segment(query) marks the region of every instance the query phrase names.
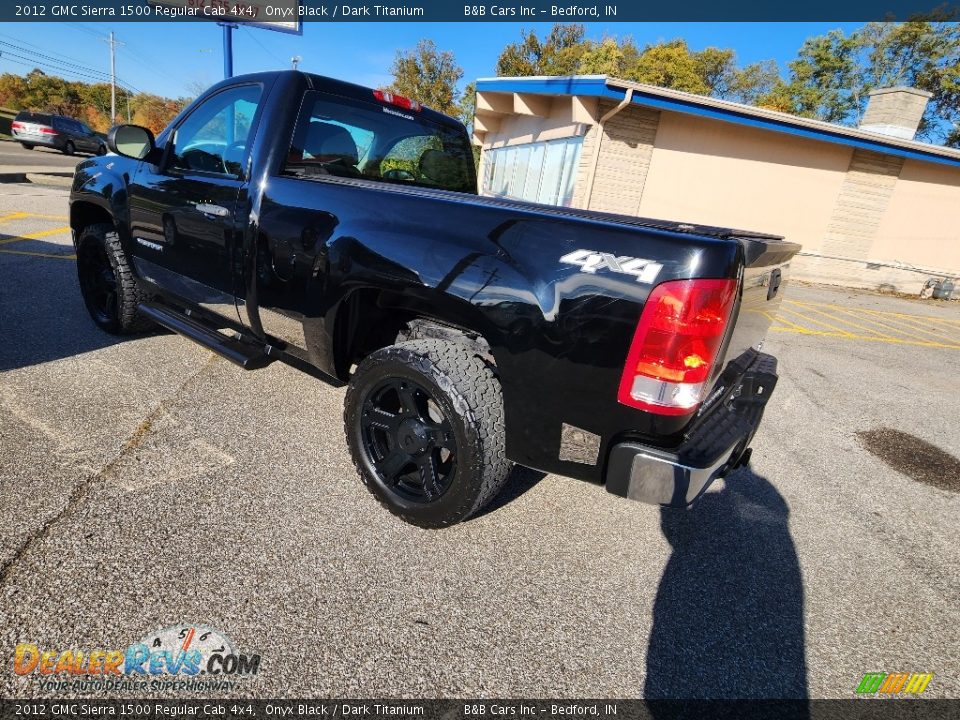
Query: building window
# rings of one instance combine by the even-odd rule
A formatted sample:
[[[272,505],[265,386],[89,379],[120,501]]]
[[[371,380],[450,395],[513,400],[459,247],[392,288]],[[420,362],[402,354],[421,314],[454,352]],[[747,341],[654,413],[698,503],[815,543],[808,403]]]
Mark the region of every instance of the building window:
[[[503,197],[568,207],[572,201],[575,179],[583,140],[582,136],[485,150],[482,194],[497,197]]]

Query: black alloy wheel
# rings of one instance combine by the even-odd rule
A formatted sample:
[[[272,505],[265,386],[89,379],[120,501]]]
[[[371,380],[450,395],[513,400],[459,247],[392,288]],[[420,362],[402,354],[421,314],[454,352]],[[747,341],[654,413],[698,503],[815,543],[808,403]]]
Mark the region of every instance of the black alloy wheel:
[[[76,249],[78,280],[84,303],[96,325],[106,332],[119,335],[143,332],[153,328],[154,324],[139,314],[139,306],[145,298],[133,273],[115,229],[110,224],[95,224],[84,227],[78,234]]]
[[[466,519],[487,505],[505,484],[512,464],[506,457],[502,390],[494,368],[479,350],[464,343],[432,339],[407,340],[375,351],[363,358],[352,375],[344,401],[344,427],[351,456],[362,482],[384,507],[404,521],[425,528],[443,528]]]
[[[85,244],[82,252],[78,253],[78,277],[84,299],[91,315],[97,324],[103,326],[112,325],[118,322],[118,285],[116,275],[107,255],[106,249],[101,243],[91,242]]]
[[[437,500],[449,489],[457,469],[457,443],[453,428],[438,404],[424,387],[408,379],[389,377],[373,388],[364,401],[360,421],[364,449],[381,481],[394,492],[412,503],[429,503]]]

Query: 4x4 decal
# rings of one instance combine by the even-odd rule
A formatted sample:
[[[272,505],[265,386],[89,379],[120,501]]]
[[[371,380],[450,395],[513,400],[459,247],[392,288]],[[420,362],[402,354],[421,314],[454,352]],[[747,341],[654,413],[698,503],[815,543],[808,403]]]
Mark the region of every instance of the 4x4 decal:
[[[601,269],[609,269],[610,271],[634,276],[639,283],[653,283],[663,266],[651,260],[626,256],[621,256],[589,250],[579,249],[560,257],[560,262],[579,266],[582,272],[595,273]]]

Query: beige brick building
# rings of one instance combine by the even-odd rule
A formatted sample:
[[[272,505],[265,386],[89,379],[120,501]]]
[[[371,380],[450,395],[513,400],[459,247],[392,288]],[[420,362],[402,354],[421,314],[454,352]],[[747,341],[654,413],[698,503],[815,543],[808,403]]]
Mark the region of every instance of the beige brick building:
[[[601,76],[560,78],[502,78],[479,80],[474,135],[483,148],[479,178],[482,193],[624,214],[777,233],[804,246],[793,266],[794,277],[851,286],[918,292],[929,278],[960,277],[960,151],[912,140],[929,95],[910,88],[891,88],[873,92],[860,128],[843,127],[758,108]]]

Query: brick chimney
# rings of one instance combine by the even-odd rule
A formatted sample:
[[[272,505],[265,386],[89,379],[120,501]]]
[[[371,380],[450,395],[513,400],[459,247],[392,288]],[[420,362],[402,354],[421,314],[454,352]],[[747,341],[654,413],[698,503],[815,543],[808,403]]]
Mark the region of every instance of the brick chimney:
[[[860,124],[860,129],[909,140],[913,139],[932,93],[914,88],[901,86],[874,90],[870,93],[867,107]]]

